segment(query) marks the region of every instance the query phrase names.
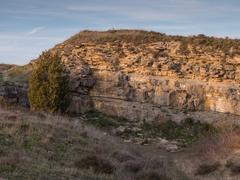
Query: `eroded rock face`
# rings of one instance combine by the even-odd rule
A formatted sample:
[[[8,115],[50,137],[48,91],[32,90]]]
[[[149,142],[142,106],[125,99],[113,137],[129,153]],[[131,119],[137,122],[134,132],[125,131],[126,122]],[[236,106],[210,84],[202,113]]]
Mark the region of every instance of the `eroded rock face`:
[[[82,62],[75,68],[71,69],[70,74],[70,84],[71,98],[71,102],[69,106],[68,111],[70,113],[82,113],[88,110],[93,108],[93,103],[89,94],[90,89],[94,86],[95,82],[95,78],[92,74],[92,70],[90,68],[86,63]]]
[[[3,82],[1,83],[0,84],[0,97],[1,103],[6,104],[18,105],[24,107],[29,107],[28,95],[27,94],[28,90],[26,85],[22,85],[16,84],[12,82]]]
[[[188,55],[179,53],[180,49],[180,42],[176,41],[133,44],[133,43],[121,41],[98,43],[82,43],[78,41],[74,42],[60,44],[55,47],[51,51],[60,55],[70,73],[71,79],[72,102],[69,111],[71,112],[80,113],[93,108],[114,115],[122,116],[134,120],[140,119],[151,120],[160,120],[162,117],[161,107],[167,107],[182,110],[200,110],[224,112],[228,112],[240,115],[240,55],[231,56],[227,55],[220,51],[205,52],[200,49],[196,52],[190,45]]]
[[[157,120],[162,116],[161,107],[167,107],[183,110],[189,110],[193,111],[198,110],[203,111],[201,110],[224,112],[228,112],[240,115],[240,90],[238,86],[232,85],[228,85],[215,82],[211,83],[193,80],[165,78],[167,77],[145,76],[133,74],[128,75],[128,79],[120,83],[118,78],[112,79],[118,76],[118,72],[114,77],[114,73],[102,72],[95,75],[99,78],[96,85],[91,91],[90,95],[92,98],[96,108],[101,111],[112,114],[123,115],[131,119],[142,119]],[[107,82],[99,77],[105,77],[105,79],[112,80]],[[108,73],[109,78],[106,77]]]

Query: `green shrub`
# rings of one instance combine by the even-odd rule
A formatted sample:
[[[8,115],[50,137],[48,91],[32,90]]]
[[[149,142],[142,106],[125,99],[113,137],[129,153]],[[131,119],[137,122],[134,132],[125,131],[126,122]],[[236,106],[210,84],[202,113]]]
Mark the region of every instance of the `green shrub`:
[[[140,127],[143,131],[145,136],[150,137],[154,137],[158,136],[163,137],[169,140],[178,140],[178,141],[183,143],[186,145],[193,144],[191,143],[195,142],[202,137],[212,134],[211,135],[217,134],[218,132],[217,128],[211,125],[206,123],[202,123],[198,121],[195,121],[191,118],[186,118],[180,123],[179,124],[171,120],[166,122],[160,123],[160,124],[156,122],[156,123],[143,122]]]
[[[29,95],[28,93],[31,109],[34,110],[52,112],[57,112],[61,111],[62,112],[66,110],[68,103],[68,89],[69,91],[68,82],[69,78],[66,72],[65,68],[60,59],[57,55],[52,55],[48,52],[44,52],[40,57],[40,59],[37,63],[33,70],[33,71],[29,80]]]
[[[92,110],[85,113],[85,115],[87,120],[86,121],[87,123],[95,125],[95,126],[103,128],[114,127],[116,128],[127,123],[128,121],[128,120],[122,117],[119,117],[107,115],[105,113],[99,112],[95,110]]]

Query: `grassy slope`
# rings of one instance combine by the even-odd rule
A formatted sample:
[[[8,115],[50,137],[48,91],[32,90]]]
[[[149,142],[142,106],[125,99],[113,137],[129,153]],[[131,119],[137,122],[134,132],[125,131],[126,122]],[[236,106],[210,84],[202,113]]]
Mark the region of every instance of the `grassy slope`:
[[[226,151],[226,147],[231,147],[226,142],[226,138],[221,137],[224,141],[217,140],[209,141],[209,137],[204,139],[208,142],[201,141],[199,145],[198,143],[188,150],[173,154],[159,149],[157,142],[146,146],[129,143],[125,143],[121,137],[112,134],[110,130],[129,123],[124,119],[116,119],[113,117],[108,117],[101,114],[93,113],[78,117],[68,117],[56,116],[40,113],[33,113],[21,110],[0,110],[0,177],[11,179],[97,179],[102,179],[106,180],[117,179],[135,180],[170,179],[195,179],[200,176],[207,180],[205,174],[211,174],[212,179],[217,179],[222,176],[221,171],[217,174],[212,174],[225,166],[220,160],[219,151],[223,151],[229,155],[231,151]],[[239,135],[233,136],[226,136],[231,145],[239,145]],[[153,135],[152,132],[157,133],[156,128],[148,130],[150,125],[146,125],[145,129],[143,133]],[[234,167],[235,177],[240,174],[235,170],[239,167],[232,162],[228,162],[230,168]],[[210,154],[210,158],[206,155],[215,151],[215,155]],[[184,131],[189,130],[189,125]],[[214,157],[214,161],[208,161]],[[205,160],[199,161],[206,156]],[[197,172],[196,176],[192,173]],[[183,127],[180,127],[180,133]],[[177,125],[174,125],[175,130]],[[189,168],[191,171],[189,175]]]
[[[8,70],[14,67],[15,67],[15,65],[1,64],[0,65],[0,81],[3,81],[4,79],[4,73]]]
[[[144,147],[139,145],[127,144],[117,137],[110,135],[106,127],[116,128],[126,123],[122,118],[114,122],[114,117],[106,118],[100,114],[94,115],[87,115],[83,117],[73,118],[45,115],[47,114],[34,114],[29,112],[17,111],[6,111],[0,110],[0,177],[11,179],[145,179],[162,179],[167,179],[167,176],[177,179],[187,179],[183,172],[176,168],[172,161],[172,155],[168,153],[161,151],[155,146]],[[186,39],[182,37],[172,37],[152,32],[148,33],[141,31],[137,32],[133,31],[127,31],[111,32],[103,33],[86,32],[76,35],[65,43],[77,44],[86,41],[101,43],[110,41],[115,42],[122,39],[126,41],[139,43],[152,42],[162,40],[169,41],[169,38],[182,39],[195,43],[213,47],[217,46],[221,49],[228,49],[232,46],[238,46],[240,40],[234,40],[214,39],[201,36],[195,39],[190,38]],[[142,124],[140,133],[147,137],[157,136],[161,136],[163,133],[170,138],[175,138],[179,135],[182,138],[186,138],[187,142],[193,142],[191,137],[195,138],[194,134],[190,134],[195,131],[199,134],[199,128],[192,127],[185,129],[183,124],[180,128],[173,124],[168,124],[165,126],[158,126],[150,124]],[[32,67],[27,65],[22,67],[14,67],[4,72],[0,78],[16,82],[26,82]],[[204,153],[222,149],[226,142],[214,142],[208,145],[209,151],[203,148],[201,149]],[[199,169],[200,174],[211,173],[212,166],[204,165],[203,170]],[[239,134],[237,134],[233,144],[239,145]],[[123,135],[123,139],[127,136],[135,136],[135,134],[131,132]],[[101,129],[97,129],[85,123],[93,124]],[[234,171],[238,173],[238,166],[235,166]],[[188,158],[188,154],[185,154],[186,158],[181,161],[183,162]],[[225,46],[220,46],[220,44],[225,44]],[[228,141],[232,138],[227,137]],[[217,148],[213,145],[217,144]]]
[[[8,81],[20,83],[27,83],[29,77],[32,69],[32,67],[29,63],[28,65],[20,66],[14,66],[9,69],[5,70],[3,73],[3,80]]]
[[[86,125],[83,121],[82,117],[75,118],[71,118],[19,111],[15,110],[11,111],[6,111],[0,110],[1,115],[0,120],[0,177],[11,179],[102,179],[141,179],[146,176],[147,180],[152,177],[168,179],[165,170],[165,164],[169,163],[165,157],[159,158],[160,152],[155,152],[142,146],[126,144],[102,130],[95,129],[94,127]],[[173,168],[170,176],[184,176]]]

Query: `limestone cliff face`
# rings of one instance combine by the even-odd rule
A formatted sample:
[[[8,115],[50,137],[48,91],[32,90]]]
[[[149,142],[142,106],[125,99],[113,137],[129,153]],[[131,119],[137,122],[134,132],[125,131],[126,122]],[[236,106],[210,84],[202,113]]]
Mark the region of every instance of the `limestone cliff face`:
[[[229,52],[225,52],[220,48],[214,50],[212,46],[202,45],[194,45],[189,42],[183,50],[183,42],[184,38],[168,37],[167,39],[161,34],[158,40],[158,36],[149,40],[147,38],[153,34],[147,32],[144,37],[140,37],[127,34],[133,39],[129,40],[123,39],[127,37],[121,34],[127,32],[116,32],[120,34],[110,35],[119,39],[101,40],[109,36],[105,34],[103,32],[97,40],[86,41],[84,36],[79,35],[49,50],[53,53],[58,53],[69,70],[71,77],[72,102],[69,111],[78,113],[93,108],[110,114],[122,116],[135,120],[137,119],[154,120],[162,117],[161,107],[168,107],[183,110],[200,110],[224,112],[228,112],[240,115],[240,55],[231,53],[237,50],[236,47],[230,47]],[[98,34],[87,32],[88,39],[95,38]],[[137,43],[135,38],[143,38]],[[221,39],[216,39],[219,41],[225,41]]]

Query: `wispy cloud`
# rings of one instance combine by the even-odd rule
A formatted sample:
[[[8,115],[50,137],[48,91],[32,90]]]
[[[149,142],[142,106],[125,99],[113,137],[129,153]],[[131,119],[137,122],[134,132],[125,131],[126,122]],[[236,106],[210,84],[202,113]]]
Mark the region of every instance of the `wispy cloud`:
[[[94,5],[88,6],[84,5],[76,6],[71,5],[73,6],[68,6],[67,5],[66,10],[73,11],[88,12],[113,12],[117,10],[122,9],[118,7],[113,7],[101,5],[93,6]]]
[[[38,26],[40,27],[36,27],[31,30],[32,31],[27,32],[27,34],[25,35],[29,36],[33,35],[47,28],[44,26]]]

